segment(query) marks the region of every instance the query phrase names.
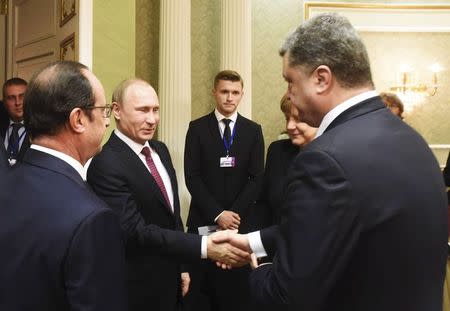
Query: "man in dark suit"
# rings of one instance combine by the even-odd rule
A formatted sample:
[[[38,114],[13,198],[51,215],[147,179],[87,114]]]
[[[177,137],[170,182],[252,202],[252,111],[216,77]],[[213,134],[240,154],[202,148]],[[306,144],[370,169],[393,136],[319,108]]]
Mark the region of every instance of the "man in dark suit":
[[[84,180],[85,176],[84,165],[88,159],[100,150],[102,137],[109,122],[108,116],[110,111],[106,104],[102,85],[85,66],[74,62],[57,62],[48,65],[36,73],[30,83],[25,101],[25,125],[33,137],[33,144],[25,156],[22,164],[7,172],[6,177],[0,178],[0,246],[2,250],[0,257],[0,310],[16,311],[23,310],[49,311],[76,310],[126,310],[123,242],[117,217],[89,188]]]
[[[21,161],[30,144],[29,136],[26,131],[23,122],[23,109],[24,97],[27,87],[27,82],[20,78],[16,77],[10,79],[5,82],[2,89],[3,95],[3,107],[7,114],[7,120],[0,123],[0,135],[3,143],[0,149],[0,152],[5,153],[10,166],[14,165],[17,161]]]
[[[229,229],[239,229],[239,232],[248,232],[251,221],[248,216],[256,198],[263,171],[264,153],[264,143],[260,125],[238,114],[237,109],[243,94],[243,80],[236,71],[225,70],[218,73],[214,80],[214,88],[212,92],[217,108],[211,113],[191,122],[186,136],[185,151],[185,174],[186,184],[192,197],[187,223],[189,232],[203,234],[202,230]],[[192,311],[208,308],[197,304],[203,300],[199,296],[206,296],[209,304],[213,310],[248,310],[248,290],[247,279],[249,271],[248,267],[227,271],[221,271],[212,263],[204,263],[194,268],[193,285],[193,297],[189,298]]]
[[[347,19],[335,13],[317,15],[306,22],[287,38],[281,50],[283,61],[283,75],[288,84],[288,95],[298,108],[308,124],[319,127],[316,138],[299,153],[290,169],[285,203],[279,230],[280,235],[272,265],[263,265],[254,270],[250,278],[253,299],[264,306],[279,310],[335,310],[356,311],[385,310],[434,311],[441,310],[447,246],[446,198],[442,178],[437,161],[421,136],[387,109],[373,88],[368,56],[363,43]],[[271,243],[275,230],[271,228],[243,236],[229,235],[233,244],[252,249],[258,256],[275,251]]]
[[[94,157],[88,171],[88,181],[94,190],[120,217],[122,229],[126,238],[126,256],[129,308],[134,311],[155,310],[167,311],[178,310],[183,296],[188,292],[190,280],[189,274],[183,271],[179,263],[198,260],[208,256],[216,259],[211,245],[207,245],[207,240],[195,235],[183,233],[176,176],[169,152],[165,144],[153,139],[159,120],[159,102],[156,92],[146,81],[131,78],[120,83],[114,92],[112,108],[117,127],[104,147],[101,153]]]
[[[9,168],[9,164],[7,155],[6,150],[4,146],[1,142],[4,142],[3,134],[0,133],[0,169],[0,173],[7,172],[5,171]],[[5,108],[2,101],[0,101],[0,128],[3,127],[8,124],[9,120],[9,118]]]

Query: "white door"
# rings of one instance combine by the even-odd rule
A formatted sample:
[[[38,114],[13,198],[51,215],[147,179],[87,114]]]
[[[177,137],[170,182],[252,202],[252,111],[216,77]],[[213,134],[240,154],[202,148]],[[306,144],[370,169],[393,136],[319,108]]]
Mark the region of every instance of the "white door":
[[[7,78],[17,76],[29,81],[34,71],[49,63],[61,59],[78,60],[79,0],[10,0],[8,12],[7,57]]]

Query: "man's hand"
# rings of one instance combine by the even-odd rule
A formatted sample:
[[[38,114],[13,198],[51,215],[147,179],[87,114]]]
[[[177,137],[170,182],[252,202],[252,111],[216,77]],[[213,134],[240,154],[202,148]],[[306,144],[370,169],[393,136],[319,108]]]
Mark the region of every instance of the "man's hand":
[[[236,231],[239,227],[240,223],[240,218],[239,214],[235,213],[233,213],[235,212],[224,210],[217,220],[217,224],[219,225],[220,229],[224,230],[229,229],[233,230],[234,228]]]
[[[181,285],[182,295],[183,297],[188,293],[190,284],[190,276],[188,272],[184,272],[182,273],[181,274]]]
[[[238,234],[238,233],[234,231],[227,230],[225,231],[217,232],[216,234],[209,236],[212,238],[212,242],[215,243],[228,243],[235,247],[240,249],[248,253],[252,253],[252,251],[250,247],[247,235]]]
[[[250,253],[232,245],[226,242],[228,234],[232,231],[225,230],[227,231],[219,231],[212,234],[208,237],[207,250],[207,254],[208,258],[221,263],[225,265],[229,268],[234,267],[238,267],[242,266],[246,264],[251,261]],[[212,241],[217,238],[218,241],[222,241],[224,242],[216,243]]]
[[[259,266],[257,258],[255,254],[253,252],[251,255],[250,267],[251,265],[252,270],[256,269]]]

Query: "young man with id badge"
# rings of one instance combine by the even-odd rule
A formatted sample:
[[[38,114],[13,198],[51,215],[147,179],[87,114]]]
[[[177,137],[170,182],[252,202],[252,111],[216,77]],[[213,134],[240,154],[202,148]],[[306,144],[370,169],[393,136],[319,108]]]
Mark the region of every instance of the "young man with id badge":
[[[244,233],[249,231],[250,220],[248,215],[258,193],[263,172],[264,152],[264,145],[261,126],[237,113],[237,109],[243,94],[243,80],[237,72],[225,69],[216,75],[212,94],[216,104],[214,111],[190,123],[186,138],[184,165],[186,184],[192,197],[187,223],[188,232],[206,235],[217,230],[234,229]],[[212,261],[195,266],[191,273],[192,285],[188,304],[189,310],[246,310],[248,306],[248,267],[221,272]]]

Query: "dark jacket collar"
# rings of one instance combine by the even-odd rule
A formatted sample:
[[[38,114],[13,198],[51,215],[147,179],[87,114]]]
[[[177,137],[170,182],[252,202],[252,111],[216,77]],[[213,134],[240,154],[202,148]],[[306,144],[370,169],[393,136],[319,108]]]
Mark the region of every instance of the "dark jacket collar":
[[[30,148],[26,153],[24,157],[23,162],[35,166],[55,172],[63,175],[69,178],[81,186],[86,188],[86,184],[83,180],[79,173],[70,165],[64,161],[54,156],[41,151],[36,150]]]
[[[375,96],[377,97],[372,97],[361,102],[355,105],[344,111],[333,120],[330,125],[326,128],[325,132],[329,131],[340,124],[344,123],[352,119],[371,112],[381,109],[386,108],[379,96]]]

